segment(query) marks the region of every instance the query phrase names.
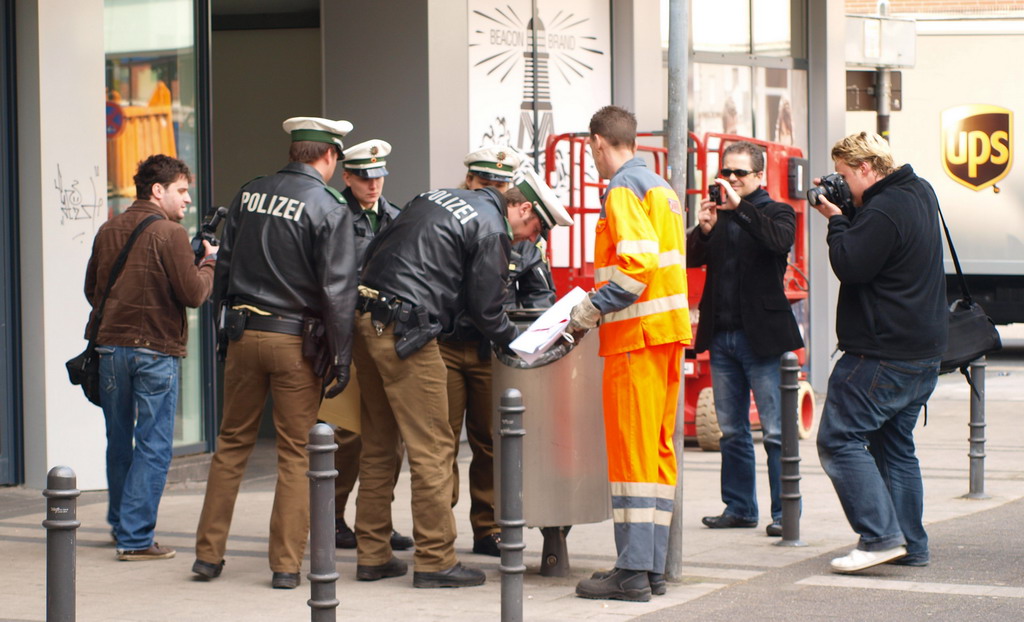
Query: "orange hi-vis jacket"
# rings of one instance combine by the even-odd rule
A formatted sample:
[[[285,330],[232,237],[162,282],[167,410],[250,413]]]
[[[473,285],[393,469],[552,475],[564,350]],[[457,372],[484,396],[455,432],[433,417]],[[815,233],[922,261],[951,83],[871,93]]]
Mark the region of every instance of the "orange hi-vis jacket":
[[[649,346],[678,342],[688,346],[692,337],[688,311],[683,210],[677,194],[662,178],[649,170],[643,160],[635,157],[623,165],[612,178],[602,200],[602,208],[596,230],[594,263],[597,292],[592,301],[603,313],[600,328],[600,355],[605,356],[637,350]]]

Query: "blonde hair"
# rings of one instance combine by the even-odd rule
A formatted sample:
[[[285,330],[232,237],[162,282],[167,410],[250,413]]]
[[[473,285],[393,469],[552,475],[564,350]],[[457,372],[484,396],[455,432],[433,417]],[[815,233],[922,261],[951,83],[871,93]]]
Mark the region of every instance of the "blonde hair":
[[[883,177],[892,173],[896,168],[889,143],[876,133],[860,132],[849,136],[836,143],[832,149],[831,156],[834,161],[840,161],[852,168],[856,168],[866,161],[874,171]]]

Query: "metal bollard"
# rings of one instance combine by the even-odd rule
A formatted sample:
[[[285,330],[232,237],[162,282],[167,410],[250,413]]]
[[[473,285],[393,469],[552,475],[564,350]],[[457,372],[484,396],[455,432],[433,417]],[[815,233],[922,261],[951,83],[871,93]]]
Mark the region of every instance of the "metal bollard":
[[[523,578],[526,568],[523,562],[523,530],[525,523],[523,516],[523,439],[525,432],[523,425],[524,409],[521,392],[513,387],[502,394],[499,407],[501,446],[501,520],[497,521],[501,529],[501,538],[498,546],[501,552],[500,570],[502,574],[501,595],[501,622],[521,622],[523,618]]]
[[[782,538],[775,546],[798,547],[807,546],[800,538],[801,493],[799,483],[801,478],[799,468],[800,458],[799,454],[798,431],[799,404],[798,399],[799,383],[798,376],[800,368],[797,356],[791,352],[786,352],[781,359],[781,421],[782,451],[781,462]]]
[[[336,568],[334,528],[335,514],[335,498],[334,483],[338,473],[334,466],[334,453],[338,447],[334,440],[334,430],[327,424],[317,423],[309,432],[309,443],[306,447],[309,454],[309,469],[306,474],[310,480],[310,572],[307,576],[310,583],[311,598],[306,602],[311,609],[311,622],[333,622],[336,618],[336,609],[339,603],[336,597],[336,582],[339,576]]]
[[[77,477],[73,470],[66,466],[55,466],[48,472],[47,489],[42,492],[47,499],[47,513],[42,525],[47,531],[47,567],[46,622],[73,622],[76,618],[76,530],[81,524],[77,519],[77,502],[80,492],[76,487]]]
[[[991,496],[985,493],[985,429],[986,425],[985,408],[985,369],[987,365],[984,355],[970,364],[970,375],[975,388],[971,390],[970,408],[969,437],[970,448],[968,454],[970,463],[969,484],[969,492],[963,497],[969,499],[987,499]]]

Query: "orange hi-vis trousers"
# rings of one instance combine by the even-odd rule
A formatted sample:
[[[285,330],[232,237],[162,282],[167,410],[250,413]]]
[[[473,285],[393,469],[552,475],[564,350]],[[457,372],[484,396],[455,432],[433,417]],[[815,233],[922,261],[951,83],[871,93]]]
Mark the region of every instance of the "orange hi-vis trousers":
[[[668,343],[605,357],[603,377],[603,398],[609,477],[611,489],[615,539],[618,557],[615,567],[659,573],[664,572],[677,475],[677,466],[673,440],[681,373],[682,343]]]

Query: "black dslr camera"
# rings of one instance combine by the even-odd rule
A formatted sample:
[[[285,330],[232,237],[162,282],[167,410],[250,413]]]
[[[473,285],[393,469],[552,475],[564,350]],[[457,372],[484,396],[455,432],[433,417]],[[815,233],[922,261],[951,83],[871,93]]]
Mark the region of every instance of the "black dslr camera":
[[[845,216],[852,218],[854,211],[853,198],[849,188],[842,176],[837,173],[830,173],[820,178],[820,184],[807,190],[807,198],[812,206],[817,205],[819,201],[819,197],[823,196],[839,208]]]
[[[207,241],[213,246],[218,246],[219,242],[215,236],[216,231],[221,221],[227,214],[228,209],[222,206],[217,208],[215,212],[207,218],[191,241],[191,245],[195,256],[195,261],[197,265],[204,256],[205,252],[202,244],[203,240]]]

